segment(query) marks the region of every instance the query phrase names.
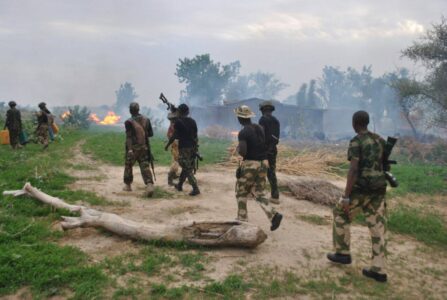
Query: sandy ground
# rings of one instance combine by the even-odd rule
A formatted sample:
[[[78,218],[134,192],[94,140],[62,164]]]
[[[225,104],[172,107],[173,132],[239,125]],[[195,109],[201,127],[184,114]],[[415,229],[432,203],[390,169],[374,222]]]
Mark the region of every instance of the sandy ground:
[[[352,250],[354,257],[354,264],[343,269],[326,261],[325,254],[332,249],[331,224],[332,214],[330,208],[299,200],[285,194],[281,194],[281,204],[274,207],[285,216],[281,227],[275,232],[269,231],[270,223],[257,203],[253,201],[248,202],[249,221],[261,227],[268,235],[268,239],[255,249],[212,249],[208,254],[213,258],[207,275],[215,279],[221,279],[241,266],[241,260],[246,268],[263,265],[310,275],[314,270],[320,270],[341,273],[358,272],[369,263],[370,249],[369,233],[367,227],[357,225],[352,227]],[[77,152],[74,163],[93,166],[95,170],[81,171],[70,170],[79,179],[70,188],[92,191],[111,201],[115,201],[125,205],[100,207],[105,211],[112,212],[136,221],[148,223],[170,223],[182,220],[195,220],[234,219],[236,215],[236,202],[234,194],[235,179],[234,170],[221,167],[204,167],[199,170],[197,177],[202,194],[196,198],[188,196],[191,187],[186,184],[183,192],[177,192],[167,185],[167,167],[156,167],[157,181],[155,185],[176,194],[168,199],[151,199],[143,198],[144,187],[138,167],[134,167],[134,183],[132,192],[122,192],[122,185],[123,168],[101,164]],[[445,253],[434,260],[432,254],[418,255],[416,259],[421,263],[414,266],[407,265],[415,256],[415,252],[425,246],[407,237],[393,235],[388,245],[391,283],[399,278],[399,283],[415,284],[409,279],[424,268],[434,267],[447,261]],[[92,261],[99,261],[106,257],[111,257],[129,252],[136,252],[141,247],[137,243],[111,235],[105,235],[93,228],[80,228],[68,232],[61,243],[78,247],[90,255]],[[327,225],[316,225],[302,220],[297,216],[311,214],[324,217],[329,221]],[[445,295],[447,288],[441,281],[432,283],[433,295]],[[279,175],[280,180],[293,180],[293,176]],[[342,187],[344,182],[333,182]],[[399,270],[394,273],[397,265]],[[443,270],[447,268],[445,263]]]

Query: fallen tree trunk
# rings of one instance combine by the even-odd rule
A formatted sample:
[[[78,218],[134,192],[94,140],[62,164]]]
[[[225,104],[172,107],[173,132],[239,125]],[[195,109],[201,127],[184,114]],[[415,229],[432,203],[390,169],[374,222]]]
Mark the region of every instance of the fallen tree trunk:
[[[104,212],[79,205],[71,205],[58,198],[48,195],[26,183],[22,190],[14,191],[6,191],[2,194],[16,196],[27,195],[53,207],[59,209],[66,209],[72,212],[76,212],[80,213],[80,217],[62,217],[61,227],[65,230],[80,227],[94,227],[101,228],[121,236],[137,240],[144,240],[183,241],[192,244],[197,245],[221,247],[236,247],[253,248],[264,242],[267,236],[259,227],[249,223],[237,221],[206,221],[196,222],[192,221],[175,224],[145,224],[122,218],[116,214]]]
[[[288,181],[285,183],[288,188],[292,192],[296,199],[301,200],[305,200],[310,201],[314,203],[328,206],[333,207],[337,202],[341,196],[343,192],[343,190],[329,182],[322,180],[296,179],[298,180]]]

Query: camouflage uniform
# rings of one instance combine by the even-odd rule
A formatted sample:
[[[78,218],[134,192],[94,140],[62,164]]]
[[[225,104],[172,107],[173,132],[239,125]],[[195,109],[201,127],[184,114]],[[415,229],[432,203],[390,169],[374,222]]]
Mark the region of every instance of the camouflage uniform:
[[[37,142],[44,145],[44,147],[47,147],[49,143],[49,121],[47,113],[42,110],[41,111],[37,113],[38,125],[36,130]]]
[[[170,168],[168,174],[168,182],[172,182],[173,179],[178,178],[178,171],[180,167],[179,164],[179,149],[178,140],[175,140],[171,145],[171,163]],[[169,128],[167,134],[168,139],[170,139],[174,134],[174,122],[171,121],[170,127]]]
[[[197,181],[194,175],[195,161],[196,150],[193,148],[181,148],[183,149],[179,149],[179,165],[181,166],[182,170],[180,175],[179,182],[183,183],[187,178],[188,180],[189,184],[194,187],[198,187]]]
[[[148,138],[154,134],[149,120],[140,114],[131,118],[125,122],[126,132],[126,151],[124,177],[124,183],[128,185],[132,184],[133,180],[133,165],[138,161],[140,168],[142,177],[145,184],[153,184],[153,179],[148,148],[149,147]],[[139,126],[141,132],[136,130],[135,126]],[[130,149],[134,153],[128,153]]]
[[[259,204],[269,219],[270,220],[272,219],[276,212],[274,208],[269,205],[269,202],[265,195],[265,189],[268,166],[266,161],[243,160],[241,164],[241,173],[236,183],[236,195],[238,206],[238,219],[242,221],[248,221],[247,201],[250,196],[255,197],[256,202]]]
[[[15,149],[19,147],[19,137],[22,130],[22,126],[21,117],[20,111],[14,107],[10,109],[7,112],[6,122],[4,127],[8,129],[9,133],[10,140],[10,144],[13,149]]]
[[[333,242],[336,253],[345,254],[350,254],[350,227],[351,219],[359,212],[363,212],[371,235],[372,249],[372,265],[370,270],[379,273],[385,273],[385,259],[386,243],[385,239],[386,227],[386,206],[385,201],[386,185],[386,181],[382,167],[382,160],[384,148],[386,142],[380,137],[373,133],[367,132],[358,135],[351,140],[348,152],[348,160],[359,160],[359,166],[358,175],[350,197],[351,201],[349,207],[349,217],[344,211],[341,204],[337,204],[333,211],[334,215],[333,230]]]

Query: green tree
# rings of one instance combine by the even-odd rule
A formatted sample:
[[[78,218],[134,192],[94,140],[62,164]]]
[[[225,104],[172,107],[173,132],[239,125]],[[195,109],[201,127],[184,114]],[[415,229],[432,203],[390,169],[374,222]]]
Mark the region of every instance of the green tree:
[[[130,103],[134,101],[138,96],[135,92],[135,90],[131,83],[127,82],[124,82],[126,83],[120,85],[120,87],[116,92],[115,90],[116,98],[116,106],[117,110],[122,111],[128,109]]]
[[[229,82],[226,91],[225,95],[227,99],[238,99],[253,98],[270,99],[274,99],[280,91],[287,87],[287,84],[281,82],[273,73],[269,73],[258,71],[259,72],[248,74],[250,75],[239,76],[234,80]]]
[[[422,62],[426,69],[426,76],[422,81],[406,79],[396,83],[395,86],[399,93],[401,103],[407,106],[422,102],[431,105],[431,121],[433,125],[447,129],[447,32],[447,21],[445,17],[442,17],[441,22],[432,26],[420,40],[414,42],[413,45],[403,50],[403,55],[416,62]]]
[[[197,55],[191,59],[189,58],[179,59],[177,66],[175,75],[178,77],[180,83],[186,83],[186,89],[183,97],[188,103],[201,105],[210,104],[218,104],[221,102],[224,91],[229,81],[238,75],[240,67],[239,60],[226,65],[222,65],[218,62],[215,62],[211,59],[209,54],[205,54],[201,55]]]

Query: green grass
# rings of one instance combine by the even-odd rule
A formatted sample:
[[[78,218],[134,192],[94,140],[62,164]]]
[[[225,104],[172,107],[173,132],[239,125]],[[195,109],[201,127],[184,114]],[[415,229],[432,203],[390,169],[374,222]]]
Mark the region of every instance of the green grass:
[[[418,240],[430,245],[439,245],[443,247],[447,247],[447,225],[442,216],[432,211],[426,211],[416,208],[400,205],[390,211],[388,219],[388,226],[389,230],[398,233],[410,235],[414,237]]]
[[[87,131],[85,134],[86,142],[83,147],[84,152],[90,154],[104,162],[120,166],[124,164],[125,150],[125,136],[124,132],[103,132]],[[223,161],[227,154],[227,149],[230,143],[229,141],[218,140],[207,138],[200,138],[200,145],[199,150],[204,159],[200,164],[212,164]],[[170,151],[165,151],[164,146],[167,139],[159,135],[150,139],[150,142],[153,156],[154,156],[156,165],[169,165],[171,161]]]
[[[55,295],[64,295],[69,289],[74,299],[89,299],[99,297],[103,286],[107,283],[107,278],[99,267],[89,265],[87,256],[76,248],[59,246],[54,243],[64,234],[57,232],[53,232],[50,228],[52,222],[59,219],[61,214],[69,215],[69,212],[57,211],[28,197],[15,198],[0,196],[0,295],[5,295],[13,293],[23,286],[29,287],[34,296],[48,297]],[[7,190],[21,189],[24,183],[28,182],[52,195],[63,195],[66,199],[76,195],[66,190],[65,186],[74,181],[72,177],[62,172],[60,167],[70,158],[70,150],[79,139],[81,135],[76,132],[68,132],[63,135],[64,139],[50,145],[48,151],[42,151],[39,145],[30,144],[23,150],[14,152],[7,146],[0,147],[0,191]]]

